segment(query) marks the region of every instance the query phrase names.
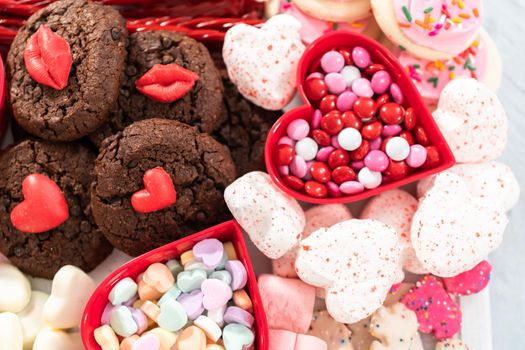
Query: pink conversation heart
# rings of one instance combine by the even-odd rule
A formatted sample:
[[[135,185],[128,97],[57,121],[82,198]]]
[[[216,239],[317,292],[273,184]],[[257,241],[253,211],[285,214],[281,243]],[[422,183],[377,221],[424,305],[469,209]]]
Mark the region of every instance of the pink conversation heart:
[[[232,289],[224,282],[220,280],[216,279],[208,279],[203,282],[201,286],[201,290],[203,294],[203,305],[205,309],[210,310],[215,310],[225,305],[232,298],[233,294]]]
[[[141,337],[136,341],[133,343],[132,350],[159,350],[160,348],[160,341],[156,335],[152,334],[148,334]]]
[[[215,239],[208,239],[198,242],[193,248],[193,254],[196,259],[203,262],[207,267],[211,269],[215,269],[220,264],[223,257],[224,251],[223,244],[219,240]]]

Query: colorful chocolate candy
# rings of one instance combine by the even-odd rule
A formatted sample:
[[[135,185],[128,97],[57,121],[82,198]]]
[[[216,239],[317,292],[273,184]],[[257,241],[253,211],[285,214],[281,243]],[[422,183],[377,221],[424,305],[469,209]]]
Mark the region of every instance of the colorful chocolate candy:
[[[400,88],[383,65],[373,62],[370,53],[362,47],[357,46],[352,49],[334,49],[324,54],[303,83],[305,95],[315,109],[310,119],[295,119],[287,126],[286,135],[279,139],[274,158],[283,181],[288,186],[315,198],[336,197],[356,194],[392,181],[400,180],[416,169],[434,167],[439,161],[439,155],[429,141],[425,129],[418,125],[417,117],[412,107],[403,105],[404,98]]]
[[[164,263],[153,263],[135,280],[128,277],[121,280],[114,286],[108,297],[108,303],[101,317],[101,326],[94,331],[95,339],[103,350],[116,348],[125,349],[170,349],[175,347],[180,350],[205,350],[212,344],[212,349],[240,350],[253,344],[255,337],[253,326],[255,321],[250,298],[244,289],[247,283],[247,272],[242,262],[236,259],[235,251],[230,243],[223,243],[216,239],[206,239],[196,244],[192,250],[184,252],[178,260],[170,260]]]

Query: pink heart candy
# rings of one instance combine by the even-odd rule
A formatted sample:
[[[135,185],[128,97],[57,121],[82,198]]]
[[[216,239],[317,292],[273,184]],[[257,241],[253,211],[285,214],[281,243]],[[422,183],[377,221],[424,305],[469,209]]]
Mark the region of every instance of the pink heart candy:
[[[223,244],[219,240],[215,239],[206,239],[196,244],[193,248],[193,254],[196,259],[203,262],[207,267],[211,269],[215,269],[220,264],[223,257],[224,251]]]
[[[203,282],[201,286],[201,290],[204,296],[203,299],[203,305],[205,309],[210,310],[214,310],[226,305],[228,301],[232,298],[233,294],[232,289],[224,282],[220,280],[216,279],[208,279]]]
[[[160,348],[160,341],[156,335],[152,334],[148,334],[141,337],[136,341],[133,343],[132,350],[159,350]]]

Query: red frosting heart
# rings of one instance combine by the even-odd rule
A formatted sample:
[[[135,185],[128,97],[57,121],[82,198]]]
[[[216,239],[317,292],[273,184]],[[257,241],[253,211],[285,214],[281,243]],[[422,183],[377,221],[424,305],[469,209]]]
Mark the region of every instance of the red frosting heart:
[[[455,162],[453,155],[411,79],[397,60],[388,50],[375,41],[362,35],[347,31],[333,31],[322,36],[307,47],[298,65],[297,77],[298,91],[305,105],[293,109],[287,112],[277,121],[269,132],[265,147],[265,159],[268,172],[278,187],[298,200],[319,204],[344,203],[362,200],[388,190],[396,188],[444,170],[452,166]],[[294,176],[282,176],[278,170],[278,165],[275,160],[279,141],[283,136],[287,136],[287,127],[293,120],[304,119],[310,124],[315,108],[325,109],[322,101],[310,101],[307,97],[309,86],[306,80],[310,73],[319,71],[321,58],[326,52],[334,50],[351,50],[358,46],[367,50],[376,66],[380,65],[392,76],[392,81],[398,85],[404,96],[403,108],[412,107],[417,117],[417,127],[422,127],[429,142],[432,146],[432,152],[437,151],[439,155],[439,160],[430,166],[421,167],[399,180],[390,179],[390,183],[384,182],[378,187],[355,194],[330,197],[325,198],[308,195],[304,181]],[[295,178],[301,181],[295,188],[289,178]],[[335,105],[335,100],[327,102]]]
[[[175,203],[176,201],[176,192],[172,181],[169,174],[161,167],[156,167],[145,172],[143,179],[145,189],[138,191],[132,195],[131,202],[132,205],[135,210],[140,213],[148,213],[163,209]]]
[[[26,68],[31,78],[41,84],[49,86],[57,90],[61,90],[67,86],[68,78],[72,63],[72,58],[69,43],[59,35],[55,33],[47,26],[42,24],[36,32],[31,36],[26,45],[24,52],[24,60]]]
[[[176,64],[167,64],[169,65],[156,64],[134,83],[138,91],[154,100],[164,103],[171,103],[181,98],[194,86],[195,82],[199,77],[197,74]]]
[[[38,174],[31,174],[26,177],[22,183],[22,192],[24,196],[24,201],[20,203],[11,211],[10,217],[13,225],[17,230],[28,233],[41,233],[57,227],[66,221],[69,217],[68,208],[66,200],[63,193],[56,183],[44,175]]]

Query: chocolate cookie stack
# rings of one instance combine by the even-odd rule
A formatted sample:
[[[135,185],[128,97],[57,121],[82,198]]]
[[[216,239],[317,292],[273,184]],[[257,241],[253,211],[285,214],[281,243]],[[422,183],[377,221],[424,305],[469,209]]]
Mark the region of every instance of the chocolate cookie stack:
[[[243,98],[224,72],[220,73],[205,46],[183,34],[165,31],[138,32],[128,36],[124,20],[114,8],[83,0],[62,0],[54,3],[34,14],[20,30],[10,49],[7,62],[11,105],[19,141],[0,156],[0,251],[24,271],[34,276],[51,278],[62,265],[71,264],[88,271],[95,267],[116,247],[131,255],[137,255],[221,221],[228,216],[222,192],[237,176],[264,167],[264,144],[268,130],[279,114],[258,108]]]

